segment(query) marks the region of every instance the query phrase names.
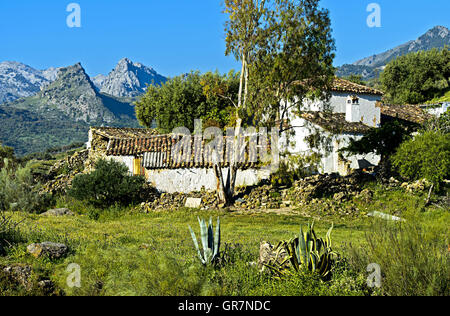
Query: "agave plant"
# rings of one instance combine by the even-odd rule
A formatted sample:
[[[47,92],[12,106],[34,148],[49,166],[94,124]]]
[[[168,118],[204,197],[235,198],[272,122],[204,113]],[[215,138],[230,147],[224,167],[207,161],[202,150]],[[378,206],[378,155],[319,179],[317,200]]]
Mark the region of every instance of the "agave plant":
[[[213,234],[213,229],[212,218],[210,218],[208,227],[206,224],[205,220],[198,218],[199,224],[200,226],[201,240],[203,248],[203,254],[200,248],[196,236],[194,232],[190,226],[189,227],[193,241],[199,257],[203,265],[215,264],[218,258],[220,251],[220,233],[221,235],[220,226],[220,220],[218,217],[217,222],[215,236]]]
[[[287,261],[291,262],[289,266],[296,272],[306,269],[313,273],[317,273],[321,278],[325,279],[329,276],[333,269],[336,261],[339,257],[339,255],[331,249],[331,234],[333,227],[333,225],[328,231],[325,238],[317,238],[314,228],[314,221],[310,226],[308,223],[308,229],[305,233],[300,226],[299,236],[294,238],[289,241],[283,241],[279,243],[275,249],[277,255],[272,264],[265,265],[280,277],[286,276],[288,274],[292,272],[285,269]],[[282,253],[286,253],[287,255],[284,260],[280,262],[278,259]]]

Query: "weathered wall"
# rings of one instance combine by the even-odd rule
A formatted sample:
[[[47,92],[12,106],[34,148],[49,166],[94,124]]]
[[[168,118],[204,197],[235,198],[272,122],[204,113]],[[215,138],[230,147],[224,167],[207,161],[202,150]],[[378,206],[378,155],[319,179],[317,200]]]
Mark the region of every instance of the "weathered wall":
[[[365,124],[372,127],[378,127],[381,122],[381,117],[380,108],[376,107],[376,102],[382,98],[376,95],[356,94],[359,99],[361,121]],[[312,101],[308,99],[303,102],[302,111],[323,111],[324,109],[329,107],[330,110],[335,113],[346,113],[347,98],[352,95],[355,95],[355,93],[340,92],[332,92],[331,97],[329,101],[329,105],[327,106],[321,101]]]
[[[329,174],[334,173],[338,173],[345,176],[349,172],[349,168],[354,169],[366,168],[367,164],[376,165],[380,162],[380,157],[374,154],[360,155],[355,155],[350,157],[346,157],[346,161],[341,159],[338,150],[348,146],[351,139],[361,140],[362,135],[346,134],[332,134],[326,131],[322,128],[302,118],[296,117],[292,121],[293,128],[289,131],[294,135],[288,136],[284,132],[280,138],[280,147],[282,152],[286,151],[291,154],[296,155],[302,155],[306,156],[312,154],[312,152],[306,139],[310,135],[315,133],[315,129],[319,130],[322,134],[329,142],[327,148],[319,148],[318,152],[323,156],[319,169],[320,172]]]
[[[151,184],[160,191],[170,193],[179,192],[186,193],[199,191],[203,188],[207,190],[215,190],[217,187],[217,181],[213,169],[189,168],[191,169],[153,169],[145,171],[146,177]],[[266,170],[249,169],[247,170],[241,170],[237,172],[236,186],[247,186],[257,184],[260,180],[269,178],[270,174]],[[227,178],[226,169],[224,169],[223,172],[225,179]]]

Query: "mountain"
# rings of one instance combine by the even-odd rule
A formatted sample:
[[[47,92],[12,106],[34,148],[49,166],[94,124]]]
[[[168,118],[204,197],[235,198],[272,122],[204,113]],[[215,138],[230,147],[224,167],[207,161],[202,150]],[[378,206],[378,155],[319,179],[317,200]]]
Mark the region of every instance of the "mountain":
[[[92,82],[93,82],[97,90],[100,91],[104,83],[107,78],[107,76],[101,74],[92,78]]]
[[[13,101],[19,98],[26,97],[36,94],[44,86],[49,84],[56,79],[57,72],[57,68],[51,68],[43,71],[35,69],[27,65],[17,62],[12,62],[8,61],[0,63],[0,103]]]
[[[94,125],[122,126],[137,127],[138,125],[132,105],[121,98],[117,98],[98,92],[93,83],[79,62],[73,66],[59,69],[56,75],[49,71],[48,76],[56,77],[56,80],[43,86],[39,92],[32,96],[5,103],[0,105],[0,138],[6,145],[14,147],[19,155],[45,150],[47,148],[62,145],[67,145],[74,142],[87,141],[89,126]]]
[[[106,78],[101,75],[95,77],[95,81],[101,92],[107,94],[118,97],[136,97],[146,92],[147,85],[159,85],[163,83],[168,79],[161,75],[160,75],[153,69],[145,66],[140,63],[133,62],[127,58],[123,58],[109,74]]]
[[[337,75],[339,77],[346,77],[350,75],[361,75],[364,80],[372,79],[378,77],[379,74],[390,61],[396,58],[413,52],[424,51],[434,48],[442,48],[446,46],[450,46],[450,33],[449,29],[443,26],[436,26],[428,31],[417,39],[398,46],[385,52],[362,59],[352,64],[347,64],[338,68]]]

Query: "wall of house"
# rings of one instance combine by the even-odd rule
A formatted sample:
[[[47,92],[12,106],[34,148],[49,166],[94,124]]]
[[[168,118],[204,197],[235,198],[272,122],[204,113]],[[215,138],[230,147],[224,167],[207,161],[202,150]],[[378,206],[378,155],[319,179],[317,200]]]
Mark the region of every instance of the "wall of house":
[[[187,169],[150,169],[145,170],[145,175],[149,183],[153,185],[157,189],[162,192],[172,193],[177,192],[185,193],[202,191],[202,189],[211,190],[216,190],[217,186],[217,181],[213,169],[193,168]],[[257,184],[260,181],[264,179],[269,179],[270,174],[267,170],[251,169],[246,170],[238,170],[236,181],[236,186],[248,186]],[[223,169],[223,174],[226,181],[227,175],[227,169]]]
[[[302,110],[307,111],[322,111],[325,109],[329,109],[336,113],[346,113],[346,106],[348,97],[356,94],[347,92],[332,92],[330,100],[328,102],[308,100],[304,100]],[[372,127],[378,127],[381,122],[381,112],[380,108],[376,107],[376,102],[382,98],[379,96],[375,95],[357,94],[359,100],[361,121],[365,124]]]
[[[319,168],[320,173],[338,173],[345,176],[349,173],[350,169],[359,169],[364,168],[370,165],[377,165],[380,161],[380,157],[374,154],[360,155],[356,155],[342,158],[338,151],[340,149],[348,146],[351,139],[360,140],[364,135],[346,134],[333,134],[326,131],[322,128],[302,118],[296,117],[291,121],[293,127],[289,132],[291,135],[283,133],[280,138],[280,152],[286,152],[292,155],[300,155],[307,156],[313,153],[308,142],[306,141],[307,137],[315,133],[320,132],[323,137],[323,147],[314,150],[323,156]]]
[[[210,190],[215,190],[217,187],[217,181],[213,169],[199,168],[189,168],[187,169],[145,169],[144,171],[147,181],[158,190],[162,192],[173,193],[177,192],[184,193],[197,192],[203,189]],[[236,181],[236,186],[249,186],[254,185],[264,179],[270,179],[270,172],[263,169],[238,170]],[[134,174],[134,156],[109,156],[105,158],[123,163],[128,167],[130,174]],[[227,178],[227,169],[223,169],[223,174],[226,181]]]
[[[130,174],[134,174],[134,156],[107,156],[106,159],[114,160],[115,161],[120,162],[126,165],[128,169]]]

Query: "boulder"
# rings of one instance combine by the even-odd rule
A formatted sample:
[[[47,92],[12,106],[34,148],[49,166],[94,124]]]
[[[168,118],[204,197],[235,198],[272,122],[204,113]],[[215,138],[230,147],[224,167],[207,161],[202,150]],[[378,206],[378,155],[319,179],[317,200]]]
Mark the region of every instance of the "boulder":
[[[49,210],[46,212],[41,214],[41,216],[52,216],[56,217],[63,216],[73,216],[75,215],[73,212],[66,208],[61,208],[59,209],[53,209]]]
[[[2,268],[1,270],[4,276],[5,276],[11,281],[16,284],[23,286],[25,289],[29,290],[31,289],[33,285],[31,281],[30,280],[32,272],[32,268],[30,266],[22,265],[13,265],[11,266],[7,266]]]
[[[202,199],[200,198],[187,198],[186,200],[185,207],[190,208],[200,208],[202,201]]]
[[[38,243],[32,244],[27,247],[27,251],[32,255],[37,258],[46,256],[52,259],[57,259],[62,257],[66,255],[68,251],[68,247],[65,245],[60,243],[44,242],[42,243]]]

